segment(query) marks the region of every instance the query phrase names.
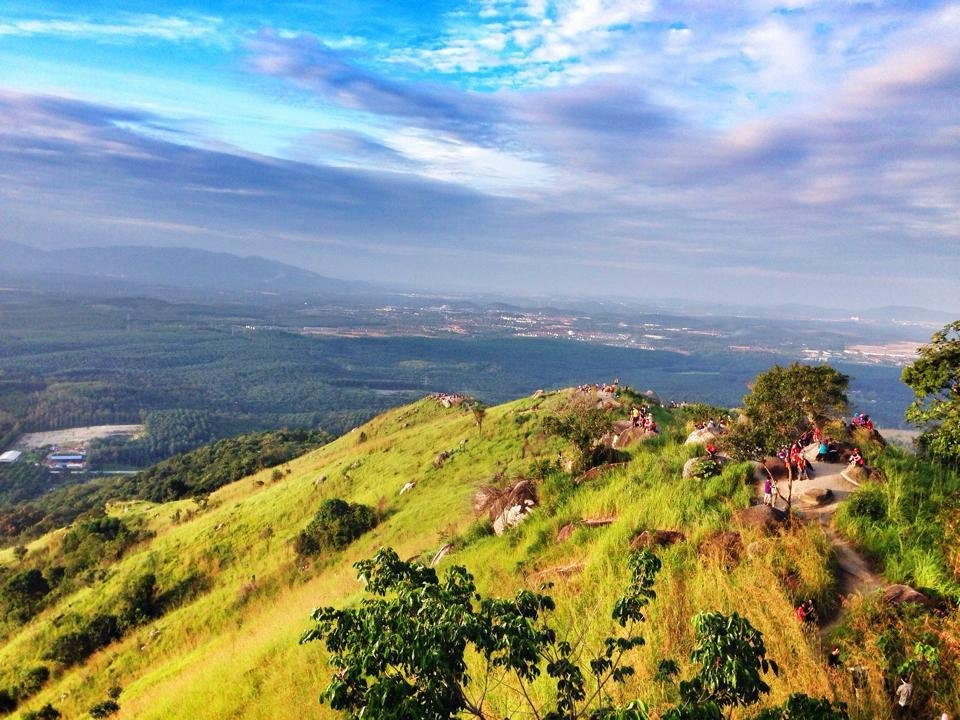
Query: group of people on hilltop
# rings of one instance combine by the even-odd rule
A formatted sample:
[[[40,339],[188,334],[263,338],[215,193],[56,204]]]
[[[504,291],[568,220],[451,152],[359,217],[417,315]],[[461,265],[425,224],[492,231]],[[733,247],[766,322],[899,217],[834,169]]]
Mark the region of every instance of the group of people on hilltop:
[[[590,383],[578,385],[576,389],[581,393],[590,392],[602,392],[617,395],[619,391],[619,378],[610,383]]]
[[[804,480],[809,479],[810,463],[804,455],[803,451],[806,445],[803,440],[809,440],[808,433],[804,433],[801,437],[788,446],[783,446],[777,451],[777,456],[788,468],[791,473],[796,472],[796,477],[800,480]]]
[[[436,392],[428,396],[445,408],[449,408],[453,406],[462,404],[466,398],[463,394],[457,393],[450,393]]]
[[[870,416],[863,413],[859,413],[854,415],[849,426],[850,430],[852,431],[859,428],[863,428],[872,431],[874,428],[874,424]]]
[[[695,422],[694,425],[695,430],[706,430],[718,435],[723,434],[727,431],[727,424],[724,418],[715,419],[711,418],[709,419]]]
[[[633,406],[630,413],[630,417],[631,427],[637,428],[641,428],[646,432],[659,433],[659,428],[649,407],[644,406]]]

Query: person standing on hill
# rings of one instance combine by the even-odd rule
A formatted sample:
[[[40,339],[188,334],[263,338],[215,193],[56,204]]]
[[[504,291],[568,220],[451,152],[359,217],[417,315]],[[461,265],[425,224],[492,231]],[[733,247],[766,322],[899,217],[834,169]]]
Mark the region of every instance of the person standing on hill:
[[[895,709],[895,715],[899,718],[905,718],[909,716],[906,709],[909,704],[913,690],[913,686],[908,680],[901,678],[901,685],[896,689],[895,694],[897,698]]]
[[[763,501],[764,505],[774,506],[773,495],[773,484],[771,479],[767,478],[764,482],[764,487],[763,485],[764,492]]]

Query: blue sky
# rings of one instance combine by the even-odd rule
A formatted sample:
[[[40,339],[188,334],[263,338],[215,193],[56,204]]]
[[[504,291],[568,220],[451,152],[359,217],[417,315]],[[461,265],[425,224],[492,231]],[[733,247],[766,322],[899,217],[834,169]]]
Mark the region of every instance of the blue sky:
[[[53,249],[92,244],[183,245],[274,257],[327,274],[430,288],[775,303],[859,305],[918,304],[960,311],[960,4],[932,2],[659,2],[655,0],[479,0],[472,2],[147,2],[13,3],[0,8],[0,238]]]

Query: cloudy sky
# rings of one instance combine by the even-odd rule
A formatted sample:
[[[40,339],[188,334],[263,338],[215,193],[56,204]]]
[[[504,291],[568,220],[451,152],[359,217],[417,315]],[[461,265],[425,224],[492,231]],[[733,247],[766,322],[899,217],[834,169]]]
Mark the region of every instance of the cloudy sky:
[[[228,0],[183,4],[164,0],[67,3],[6,0],[0,8],[0,238],[48,248],[116,244],[182,245],[265,255],[334,276],[436,288],[752,302],[858,306],[896,303],[960,309],[960,4],[934,2],[577,0],[331,0],[320,3]]]

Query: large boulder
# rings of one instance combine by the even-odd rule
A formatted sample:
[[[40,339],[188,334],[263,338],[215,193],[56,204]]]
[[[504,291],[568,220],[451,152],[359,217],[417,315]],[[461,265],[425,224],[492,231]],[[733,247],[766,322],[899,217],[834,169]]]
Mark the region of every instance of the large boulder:
[[[613,436],[611,446],[616,449],[622,449],[644,441],[648,439],[657,437],[659,433],[648,431],[641,427],[630,427],[622,432]]]
[[[772,533],[776,531],[785,518],[784,513],[773,508],[767,505],[754,505],[738,512],[735,517],[736,522],[742,527],[756,529],[766,533]]]
[[[800,502],[810,507],[816,507],[829,504],[834,499],[834,495],[831,489],[827,488],[811,488],[802,492],[799,497]]]
[[[474,509],[477,514],[486,512],[492,521],[494,530],[497,535],[501,535],[508,529],[522,522],[536,506],[537,498],[535,486],[531,482],[521,478],[506,487],[501,489],[490,486],[483,486],[476,491],[474,497]]]
[[[707,445],[705,444],[716,442],[719,436],[717,432],[706,428],[703,428],[692,431],[685,441],[685,444],[698,444]]]
[[[656,392],[655,393],[652,389],[648,389],[642,394],[651,404],[659,407],[663,407],[663,403],[661,399]]]
[[[881,598],[884,603],[890,605],[899,605],[909,603],[915,603],[927,607],[931,606],[934,603],[924,594],[907,585],[899,584],[893,584],[884,589]]]

